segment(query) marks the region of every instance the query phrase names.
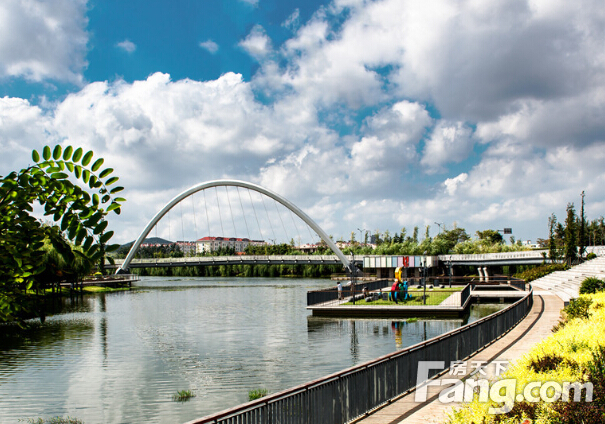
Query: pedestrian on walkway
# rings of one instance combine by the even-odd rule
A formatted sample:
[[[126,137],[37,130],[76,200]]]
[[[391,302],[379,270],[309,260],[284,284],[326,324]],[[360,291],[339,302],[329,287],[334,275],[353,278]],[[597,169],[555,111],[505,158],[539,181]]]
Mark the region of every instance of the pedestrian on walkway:
[[[338,292],[338,300],[342,300],[342,286],[341,282],[338,282],[337,286]]]

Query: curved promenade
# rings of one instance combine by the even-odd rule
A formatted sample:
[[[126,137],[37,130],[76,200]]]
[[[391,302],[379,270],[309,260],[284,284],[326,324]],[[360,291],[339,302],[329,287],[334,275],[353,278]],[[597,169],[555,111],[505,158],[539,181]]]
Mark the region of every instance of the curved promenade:
[[[475,373],[475,369],[470,364],[486,364],[484,370],[488,375],[493,374],[497,364],[502,364],[516,361],[526,353],[537,343],[551,334],[551,329],[559,322],[560,312],[563,307],[563,301],[553,293],[545,291],[534,291],[534,302],[530,313],[513,329],[484,349],[466,359],[467,370],[464,374],[454,375],[445,374],[433,381],[434,386],[428,387],[427,401],[423,402],[415,402],[416,393],[412,392],[379,409],[365,417],[354,422],[360,424],[395,424],[402,423],[409,424],[442,423],[447,422],[447,415],[454,407],[460,405],[453,403],[441,403],[438,398],[440,392],[451,384],[438,385],[441,379],[463,379]]]

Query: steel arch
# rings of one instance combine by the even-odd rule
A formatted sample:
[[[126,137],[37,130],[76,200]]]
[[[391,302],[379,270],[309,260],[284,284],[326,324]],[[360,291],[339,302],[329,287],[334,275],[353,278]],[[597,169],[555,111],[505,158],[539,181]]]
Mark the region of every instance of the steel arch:
[[[135,253],[143,241],[160,219],[178,203],[193,194],[208,188],[223,186],[232,186],[250,189],[265,195],[273,199],[283,205],[294,213],[313,229],[332,250],[337,256],[343,264],[353,274],[357,273],[354,265],[343,253],[324,231],[305,213],[299,208],[289,201],[280,195],[258,185],[244,181],[234,180],[215,180],[198,184],[184,191],[178,195],[169,202],[153,217],[141,233],[131,248],[120,268],[116,269],[116,274],[124,273],[128,270],[130,263],[134,257]]]

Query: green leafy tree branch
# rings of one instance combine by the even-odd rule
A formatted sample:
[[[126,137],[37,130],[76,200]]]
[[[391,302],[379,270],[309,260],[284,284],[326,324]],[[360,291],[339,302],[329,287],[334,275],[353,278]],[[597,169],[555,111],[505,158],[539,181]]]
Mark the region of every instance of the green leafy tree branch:
[[[48,146],[43,147],[42,156],[35,149],[32,153],[33,165],[0,178],[0,322],[15,321],[34,314],[43,316],[42,312],[36,310],[36,299],[27,292],[37,288],[36,276],[45,272],[43,257],[45,241],[49,241],[60,254],[72,261],[75,254],[91,262],[104,261],[105,253],[117,249],[119,245],[108,245],[114,231],[106,231],[108,226],[107,215],[112,212],[118,214],[125,199],[115,196],[125,188],[115,185],[119,178],[111,175],[114,169],[102,167],[104,160],[100,158],[93,161],[94,152],[57,145],[52,149]],[[34,205],[37,201],[43,208],[44,215],[57,225],[45,225],[34,216]],[[72,182],[70,176],[78,181],[84,188]],[[80,249],[71,249],[77,245]]]

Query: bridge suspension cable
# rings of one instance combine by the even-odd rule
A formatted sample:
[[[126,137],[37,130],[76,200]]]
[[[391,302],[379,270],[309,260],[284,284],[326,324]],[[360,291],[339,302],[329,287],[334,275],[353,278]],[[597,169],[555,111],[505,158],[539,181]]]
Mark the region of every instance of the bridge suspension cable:
[[[241,194],[239,190],[239,187],[236,187],[240,204],[240,206],[242,210],[242,214],[245,224],[247,232],[248,238],[249,239],[251,239],[250,233],[247,221],[245,212],[243,206],[241,198]]]
[[[248,194],[250,199],[251,205],[253,209],[254,213],[258,228],[259,228],[259,232],[261,236],[261,239],[265,239],[264,238],[261,227],[259,222],[257,212],[256,214],[256,209],[254,206],[254,202],[252,201],[251,192],[252,191],[248,190]]]
[[[134,243],[117,273],[126,272],[137,250],[145,238],[163,217],[168,214],[169,237],[171,233],[171,218],[170,211],[176,204],[195,193],[202,191],[204,195],[204,201],[209,234],[210,230],[209,208],[207,206],[205,190],[211,188],[215,188],[219,218],[224,237],[224,228],[220,211],[220,201],[217,188],[225,185],[230,211],[233,212],[227,187],[238,187],[238,194],[240,187],[248,190],[252,206],[262,240],[262,229],[250,191],[259,193],[268,219],[268,223],[275,238],[275,231],[272,225],[272,221],[264,200],[265,195],[284,206],[306,223],[311,235],[310,226],[337,256],[344,266],[354,273],[358,272],[355,267],[330,238],[307,214],[283,197],[269,190],[255,184],[236,180],[216,180],[196,185],[184,191],[175,197],[162,208],[150,221],[140,234]],[[279,209],[277,209],[278,216],[283,227],[286,227]],[[245,214],[240,196],[240,203],[245,220]],[[181,206],[181,219],[184,220]],[[235,223],[232,212],[232,217],[235,229]],[[194,222],[196,220],[194,211]]]
[[[229,193],[227,186],[225,186],[225,189],[229,206],[230,213],[234,230],[234,233],[232,234],[236,235],[237,233],[237,228],[236,228],[234,216],[230,200]]]

